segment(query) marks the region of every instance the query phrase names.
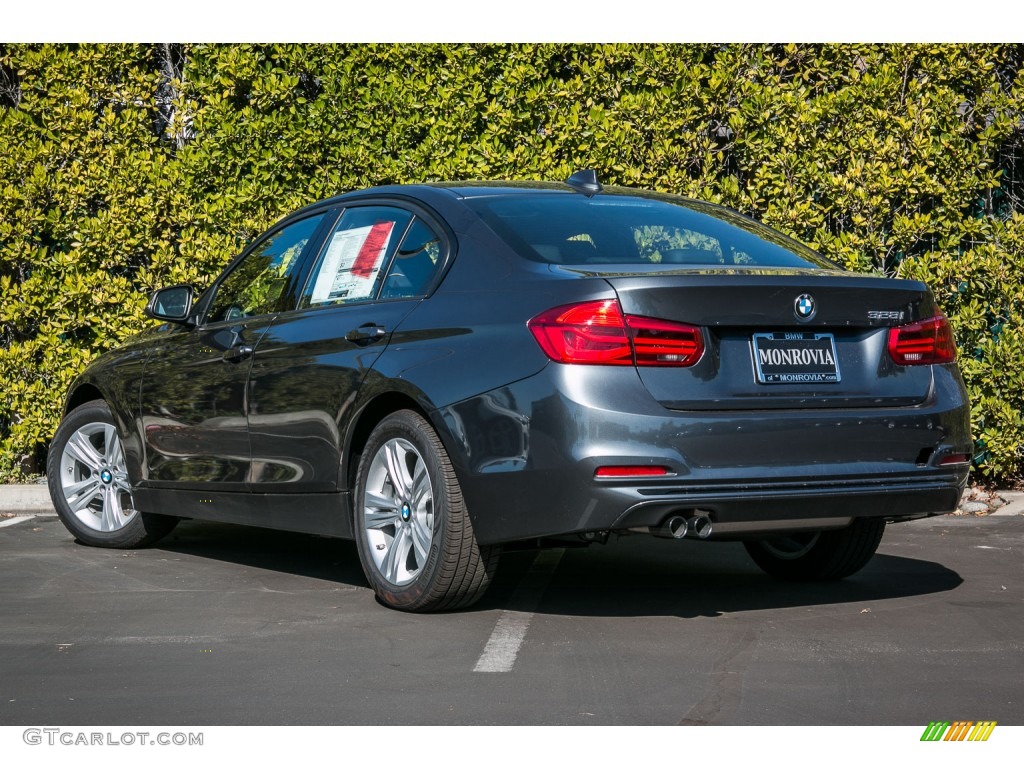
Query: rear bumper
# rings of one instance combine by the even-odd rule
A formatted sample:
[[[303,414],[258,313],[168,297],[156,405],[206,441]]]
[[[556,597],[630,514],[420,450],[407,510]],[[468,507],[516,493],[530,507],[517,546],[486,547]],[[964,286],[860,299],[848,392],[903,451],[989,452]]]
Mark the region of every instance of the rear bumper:
[[[713,524],[714,538],[742,537],[789,529],[843,526],[857,516],[904,520],[954,511],[967,480],[968,465],[938,466],[939,459],[949,453],[970,453],[969,412],[962,380],[954,367],[936,367],[934,389],[925,402],[913,407],[680,412],[664,409],[643,389],[635,370],[551,365],[533,377],[454,405],[433,414],[454,461],[478,539],[484,544],[578,533],[656,527],[673,515],[707,514]],[[599,465],[666,466],[671,476],[649,479],[610,480],[594,478]]]
[[[957,474],[944,473],[931,476],[916,477],[848,478],[800,483],[766,483],[754,485],[680,488],[676,493],[669,489],[637,488],[638,495],[647,497],[628,508],[612,525],[611,529],[658,528],[672,515],[691,516],[699,511],[713,522],[713,538],[723,539],[807,528],[843,527],[857,517],[878,517],[899,521],[946,513],[956,508],[963,490],[963,482]]]

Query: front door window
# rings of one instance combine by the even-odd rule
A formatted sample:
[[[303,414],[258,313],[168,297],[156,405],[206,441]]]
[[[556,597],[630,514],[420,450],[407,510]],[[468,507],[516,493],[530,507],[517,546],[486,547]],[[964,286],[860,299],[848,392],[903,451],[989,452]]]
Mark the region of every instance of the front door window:
[[[297,277],[302,251],[312,237],[323,218],[322,214],[303,219],[282,229],[266,238],[259,246],[243,258],[220,283],[206,315],[206,322],[234,320],[291,309],[292,282]]]

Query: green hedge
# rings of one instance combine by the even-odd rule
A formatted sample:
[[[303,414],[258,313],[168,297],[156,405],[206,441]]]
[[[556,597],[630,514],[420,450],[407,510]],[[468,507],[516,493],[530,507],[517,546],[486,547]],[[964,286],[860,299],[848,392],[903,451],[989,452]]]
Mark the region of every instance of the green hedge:
[[[1002,481],[1021,476],[1024,438],[1024,289],[1019,281],[1024,260],[1024,46],[726,45],[327,46],[323,45],[173,45],[0,46],[0,479],[15,479],[40,467],[68,384],[91,359],[144,326],[144,295],[156,286],[185,281],[206,284],[245,242],[287,211],[324,196],[379,183],[477,178],[564,179],[573,169],[595,167],[605,182],[662,190],[725,203],[797,237],[850,268],[925,279],[933,286],[956,329],[964,373],[972,393],[978,469]]]

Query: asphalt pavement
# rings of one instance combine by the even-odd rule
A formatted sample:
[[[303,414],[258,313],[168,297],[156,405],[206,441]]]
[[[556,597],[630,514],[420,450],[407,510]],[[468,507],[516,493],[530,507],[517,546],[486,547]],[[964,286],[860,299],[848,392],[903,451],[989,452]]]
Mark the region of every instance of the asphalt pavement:
[[[0,526],[0,725],[291,724],[729,724],[925,725],[933,719],[995,720],[1002,724],[1024,724],[1024,549],[1024,516],[946,517],[889,526],[877,557],[860,573],[838,584],[787,584],[767,578],[751,563],[740,544],[660,540],[638,535],[585,549],[506,552],[495,583],[481,604],[460,614],[420,615],[397,613],[376,603],[360,571],[353,543],[221,524],[185,522],[159,547],[136,551],[96,550],[76,543],[55,517],[37,516]]]

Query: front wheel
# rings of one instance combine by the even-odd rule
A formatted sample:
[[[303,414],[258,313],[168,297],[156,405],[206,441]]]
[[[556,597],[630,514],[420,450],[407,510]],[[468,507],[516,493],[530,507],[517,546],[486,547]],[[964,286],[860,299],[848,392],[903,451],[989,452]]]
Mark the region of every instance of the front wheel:
[[[54,507],[65,526],[78,540],[89,545],[112,548],[135,548],[154,543],[172,530],[178,522],[177,518],[140,512],[134,504],[122,443],[109,407],[101,399],[80,405],[66,416],[58,429],[50,448],[47,464],[47,481]]]
[[[497,567],[499,548],[478,545],[454,470],[440,439],[427,421],[416,412],[405,410],[387,416],[371,433],[358,466],[355,500],[355,529],[360,560],[364,571],[379,600],[390,607],[410,611],[447,610],[468,607],[483,595]]]
[[[778,578],[803,581],[825,581],[842,579],[862,569],[875,554],[885,528],[885,519],[857,518],[849,527],[839,530],[797,533],[766,539],[745,541],[744,546],[755,563],[768,574]]]

